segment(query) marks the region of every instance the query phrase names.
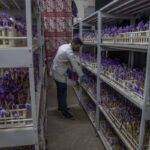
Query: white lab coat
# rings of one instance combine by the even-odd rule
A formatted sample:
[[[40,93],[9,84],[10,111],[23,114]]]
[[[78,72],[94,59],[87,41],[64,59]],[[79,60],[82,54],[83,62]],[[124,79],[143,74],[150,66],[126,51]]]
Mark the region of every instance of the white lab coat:
[[[67,74],[66,72],[69,66],[69,64],[71,64],[73,68],[77,73],[80,76],[78,77],[82,77],[83,75],[83,73],[80,67],[77,63],[75,59],[74,54],[72,49],[71,44],[65,44],[59,47],[56,55],[53,62],[51,70],[52,71],[52,75],[55,80],[60,82],[65,83],[67,82]]]

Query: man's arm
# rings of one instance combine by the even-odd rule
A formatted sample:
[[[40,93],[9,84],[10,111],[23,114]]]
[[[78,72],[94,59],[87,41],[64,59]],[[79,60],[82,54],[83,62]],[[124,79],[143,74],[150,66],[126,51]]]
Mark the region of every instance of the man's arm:
[[[69,60],[71,64],[79,76],[79,77],[83,77],[84,75],[80,67],[77,63],[75,59],[74,54],[72,51],[67,51],[66,53],[67,57]]]

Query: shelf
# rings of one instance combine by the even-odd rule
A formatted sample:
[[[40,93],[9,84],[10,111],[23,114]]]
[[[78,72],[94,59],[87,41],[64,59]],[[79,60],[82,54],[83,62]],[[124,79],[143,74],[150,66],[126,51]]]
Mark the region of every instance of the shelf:
[[[106,149],[107,150],[112,150],[110,145],[107,141],[107,140],[103,134],[102,134],[100,130],[98,132],[96,128],[96,123],[95,125],[94,121],[89,115],[84,106],[80,101],[80,99],[79,101],[80,103],[84,109],[88,116],[92,124],[95,128],[97,132],[104,145]],[[76,94],[78,98],[79,99],[78,93],[76,88],[74,87],[73,87]],[[90,95],[89,92],[88,94]]]
[[[134,149],[130,144],[125,138],[119,130],[111,120],[107,114],[99,104],[98,106],[108,121],[112,126],[116,132],[120,132],[118,133],[117,133],[122,140],[123,140],[125,145],[127,146],[129,150],[134,150]],[[106,149],[107,150],[112,150],[110,145],[107,141],[107,140],[104,136],[100,131],[101,130],[97,131],[99,136],[100,136],[101,139]],[[80,102],[82,105],[88,116],[91,122],[93,123],[92,117],[91,119],[90,116],[89,117],[88,113],[85,108],[83,104],[82,103],[83,102]],[[78,98],[80,97],[77,95],[79,95],[77,89],[74,87],[75,92]],[[92,97],[91,96],[91,94],[87,91],[85,92],[92,98],[95,103],[95,99]],[[95,128],[96,128],[95,124],[93,124]]]
[[[0,51],[5,51],[10,50],[11,51],[18,50],[22,51],[20,50],[29,50],[28,47],[24,47],[26,46],[22,47],[0,47]]]
[[[122,52],[124,51],[129,52],[134,52],[143,53],[147,55],[148,61],[150,56],[149,49],[150,44],[145,43],[138,44],[132,43],[121,43],[117,42],[107,43],[107,41],[103,41],[102,37],[100,35],[103,26],[107,27],[109,23],[115,24],[115,22],[128,20],[132,24],[133,24],[144,15],[148,16],[150,13],[150,0],[113,0],[109,3],[96,12],[87,17],[78,23],[79,27],[79,31],[80,35],[82,35],[86,26],[93,26],[97,25],[98,35],[98,39],[101,41],[100,44],[91,43],[85,40],[85,46],[96,46],[97,50],[98,70],[93,68],[93,66],[83,61],[79,62],[81,66],[82,66],[92,73],[97,77],[97,85],[101,81],[105,83],[110,87],[123,96],[134,105],[138,107],[141,111],[143,115],[139,121],[141,121],[139,137],[139,141],[138,144],[134,138],[128,132],[126,135],[126,128],[124,131],[120,129],[120,123],[115,122],[115,119],[108,114],[107,109],[106,110],[98,104],[100,110],[104,115],[107,120],[111,125],[118,135],[120,140],[126,145],[127,149],[132,150],[139,149],[137,150],[142,150],[143,146],[144,131],[145,127],[145,123],[149,118],[150,111],[148,97],[148,89],[141,89],[142,91],[144,90],[144,96],[132,91],[127,87],[128,83],[123,81],[116,81],[110,74],[106,75],[103,71],[99,72],[101,67],[100,61],[101,57],[100,53],[103,51],[109,52],[117,52],[115,51]],[[146,87],[149,87],[149,82],[147,83],[149,74],[149,70],[146,69],[146,74],[145,81],[147,85]],[[134,58],[132,53],[128,60],[131,66]],[[104,140],[104,144],[106,149],[110,149],[109,145],[106,145],[106,141]],[[98,86],[96,90],[100,96],[100,87]],[[147,69],[149,68],[149,61],[146,62]],[[104,138],[100,132],[99,134],[103,140]],[[96,113],[100,112],[98,109]],[[85,89],[86,93],[88,91]],[[89,95],[91,98],[93,100],[91,96]],[[92,27],[91,30],[92,32]]]
[[[15,47],[17,48],[13,47],[15,48],[0,48],[0,68],[27,68],[32,67],[32,48],[31,50],[27,47]],[[35,47],[33,47],[33,51],[39,48],[39,46]],[[22,58],[20,59],[17,58]]]
[[[106,49],[112,51],[110,50],[117,51],[119,50],[120,51],[124,50],[127,51],[131,51],[142,52],[146,53],[148,49],[148,46],[140,45],[134,45],[120,44],[101,44],[101,47],[106,48],[108,48]]]
[[[98,16],[98,12],[100,11],[97,11],[93,13],[87,17],[82,20],[83,23],[88,24],[95,25],[95,23],[96,23],[98,19],[97,20]]]
[[[93,70],[91,67],[83,63],[82,64],[83,68],[84,67],[92,73],[97,76],[97,70]]]
[[[12,128],[8,128],[0,129],[0,148],[4,149],[6,147],[13,147],[27,145],[35,145],[35,150],[39,150],[40,141],[38,139],[38,121],[39,117],[41,114],[40,110],[42,105],[44,110],[44,106],[43,101],[46,102],[46,100],[40,101],[43,94],[45,100],[46,98],[46,89],[42,87],[43,83],[43,77],[41,77],[41,79],[37,84],[37,92],[35,92],[35,89],[33,84],[34,82],[34,73],[33,56],[34,52],[41,52],[39,55],[40,58],[44,56],[42,52],[45,49],[42,49],[43,44],[44,45],[43,41],[39,40],[41,36],[42,36],[40,32],[37,41],[36,38],[32,38],[32,26],[34,26],[34,22],[33,24],[31,23],[36,21],[35,25],[39,24],[38,29],[40,30],[42,26],[40,23],[41,17],[39,14],[41,14],[41,13],[37,4],[38,2],[35,0],[0,0],[0,7],[1,13],[16,14],[22,14],[26,19],[26,23],[27,33],[26,37],[5,37],[7,36],[0,37],[0,39],[5,40],[7,39],[12,40],[22,40],[26,39],[29,45],[32,45],[28,47],[25,43],[23,47],[22,44],[18,47],[15,45],[17,47],[9,47],[12,45],[5,45],[5,48],[1,43],[0,48],[0,68],[28,68],[29,72],[30,86],[30,91],[32,108],[30,112],[28,113],[27,111],[27,119],[20,119],[16,120],[17,126],[16,124],[12,124]],[[45,72],[45,68],[40,68],[41,66],[39,62],[38,66],[40,70]],[[11,120],[10,121],[11,123],[15,122],[15,119]],[[43,120],[42,119],[41,124],[43,127],[43,123],[42,125]],[[44,116],[44,114],[41,115]],[[41,74],[42,75],[45,73]]]
[[[0,130],[0,146],[1,148],[8,147],[20,146],[25,145],[32,145],[36,143],[37,137],[35,130],[33,127],[28,127],[26,128],[20,128],[8,129],[4,129]]]
[[[102,141],[104,145],[106,150],[113,150],[111,147],[111,146],[108,142],[104,135],[103,134],[100,130],[98,130],[98,134]]]
[[[81,85],[81,86],[86,92],[90,97],[95,104],[97,105],[96,99],[91,95],[92,94],[86,91],[88,91],[86,87],[82,84]]]
[[[96,128],[96,126],[95,122],[91,116],[90,116],[85,107],[83,103],[84,102],[81,102],[79,98],[79,94],[78,90],[74,87],[73,88],[78,98],[79,102],[84,109],[85,112],[87,113],[88,117],[90,120],[93,126]]]
[[[107,120],[111,125],[116,132],[117,134],[121,139],[126,146],[129,150],[135,150],[124,136],[120,131],[120,129],[118,129],[114,123],[110,118],[108,114],[107,114],[103,108],[103,106],[102,108],[99,104],[98,106],[100,109],[100,110],[103,114]]]
[[[18,0],[10,0],[12,1],[8,0],[0,0],[0,9],[3,10],[1,9],[6,10],[10,10],[8,11],[13,10],[18,10],[16,11],[20,10],[19,11],[25,10],[25,0],[20,0],[22,1]],[[34,0],[32,0],[32,5],[35,5],[33,4],[37,2]]]
[[[135,95],[134,93],[127,89],[125,89],[117,84],[112,80],[101,74],[100,77],[101,80],[111,87],[122,95],[133,103],[139,108],[141,109],[143,108],[143,104],[144,100]],[[92,68],[91,68],[88,66],[82,63],[83,68],[84,67],[92,73],[97,76],[97,71],[93,71]]]
[[[124,15],[129,15],[129,16],[133,15],[137,15],[138,13],[143,12],[149,9],[150,7],[150,1],[148,0],[141,0],[143,1],[139,0],[114,0],[107,5],[100,9],[101,12],[106,12],[104,13],[119,15],[117,14]]]
[[[142,109],[143,103],[142,101],[145,101],[143,100],[142,99],[137,97],[134,93],[127,89],[122,88],[122,87],[117,84],[112,80],[102,75],[100,75],[100,79],[104,82],[106,83],[115,90],[129,100],[133,103],[139,108]]]
[[[76,23],[73,25],[73,28],[79,28],[80,24],[80,21]]]
[[[134,149],[130,144],[128,141],[116,126],[112,120],[111,120],[109,116],[105,111],[103,108],[103,106],[102,108],[99,104],[98,107],[99,107],[101,111],[104,115],[108,121],[112,126],[117,133],[119,137],[123,140],[124,144],[128,147],[129,150],[134,150]],[[85,92],[91,97],[90,95],[92,95],[87,91]]]
[[[73,86],[73,88],[78,99],[80,102],[80,98],[78,90],[77,91],[76,87]]]
[[[5,40],[3,39],[13,40],[11,39],[15,40],[18,40],[27,39],[27,37],[12,37],[4,36],[0,36],[0,39]]]
[[[40,45],[33,45],[31,49],[26,46],[20,47],[8,47],[10,46],[6,47],[0,47],[0,51],[6,51],[11,50],[9,51],[21,50],[19,51],[28,50],[33,50],[34,51],[41,47]]]
[[[31,67],[32,61],[32,55],[31,51],[26,48],[22,49],[16,48],[18,49],[13,48],[11,49],[5,49],[1,50],[0,48],[0,68],[19,68],[23,67],[21,68],[27,67],[27,68]],[[18,59],[19,58],[21,59]]]

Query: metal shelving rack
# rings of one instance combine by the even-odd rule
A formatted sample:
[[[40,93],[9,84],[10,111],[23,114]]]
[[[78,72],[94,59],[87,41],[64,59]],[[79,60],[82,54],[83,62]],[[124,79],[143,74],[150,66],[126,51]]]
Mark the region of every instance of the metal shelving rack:
[[[1,0],[0,3],[0,8],[3,13],[3,10],[5,14],[7,12],[9,13],[13,12],[23,14],[25,13],[26,18],[27,42],[27,47],[20,47],[4,48],[0,48],[0,68],[28,68],[29,72],[29,80],[30,90],[31,102],[32,122],[32,126],[28,127],[25,126],[20,128],[0,129],[0,148],[9,147],[21,146],[28,145],[35,145],[35,150],[40,150],[40,143],[45,141],[44,132],[43,122],[45,117],[46,95],[46,86],[45,82],[46,78],[46,66],[44,61],[45,55],[44,50],[45,52],[44,45],[44,27],[42,23],[42,15],[39,7],[36,0]],[[35,92],[34,68],[33,56],[34,52],[39,54],[39,78],[37,92]],[[34,46],[33,47],[32,38],[32,17],[34,17],[37,19],[38,43],[38,45]],[[38,130],[38,129],[39,123],[42,131],[41,135],[39,135]],[[39,120],[39,115],[42,115],[41,120]],[[43,143],[42,148],[46,149],[45,148],[45,145]],[[42,141],[39,140],[42,139]]]
[[[101,35],[102,25],[109,22],[113,21],[116,19],[126,19],[131,21],[131,23],[134,23],[136,17],[140,16],[141,14],[142,13],[148,10],[150,6],[150,1],[148,0],[113,0],[113,1],[101,9],[96,12],[92,14],[88,17],[84,19],[80,22],[75,24],[73,27],[73,31],[78,29],[80,33],[80,37],[82,40],[83,29],[84,31],[84,26],[92,26],[96,24],[97,25],[98,35],[98,39],[97,44],[93,44],[85,43],[85,45],[89,46],[96,46],[97,48],[97,59],[98,67],[97,71],[95,71],[83,64],[81,58],[80,59],[80,65],[90,71],[97,76],[97,97],[95,100],[89,95],[91,98],[96,104],[96,123],[95,127],[103,142],[107,150],[109,149],[107,145],[107,141],[106,141],[102,139],[103,135],[99,131],[99,122],[100,120],[99,115],[100,111],[105,117],[112,127],[116,132],[122,141],[126,146],[129,150],[136,150],[134,149],[142,150],[143,144],[144,133],[146,121],[150,120],[150,109],[147,105],[147,101],[148,103],[150,101],[149,97],[150,77],[150,39],[148,46],[141,46],[121,44],[102,44],[101,41]],[[131,93],[131,95],[121,88],[117,86],[113,80],[109,79],[109,80],[102,75],[100,75],[100,68],[101,52],[104,51],[115,51],[113,50],[118,51],[125,50],[129,51],[129,54],[130,60],[129,64],[132,65],[134,59],[133,54],[134,52],[138,52],[147,53],[146,74],[145,80],[144,95],[144,99],[136,99]],[[111,120],[109,116],[104,110],[98,103],[98,101],[100,98],[100,82],[102,81],[104,82],[125,97],[132,103],[134,103],[142,112],[139,141],[138,147],[136,148],[132,145],[131,144],[120,131]],[[80,93],[78,96],[81,103],[82,100],[82,88],[83,88],[80,82]],[[149,145],[149,150],[150,150],[150,146]],[[149,32],[149,36],[150,38],[150,34]]]

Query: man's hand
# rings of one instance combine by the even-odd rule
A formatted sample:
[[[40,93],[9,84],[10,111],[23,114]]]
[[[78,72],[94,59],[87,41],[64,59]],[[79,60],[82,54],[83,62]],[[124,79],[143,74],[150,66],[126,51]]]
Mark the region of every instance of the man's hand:
[[[81,79],[85,82],[88,83],[88,78],[89,77],[85,76]]]

